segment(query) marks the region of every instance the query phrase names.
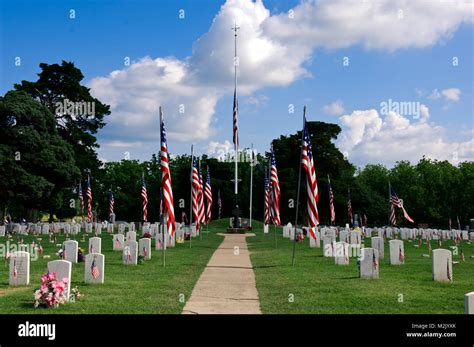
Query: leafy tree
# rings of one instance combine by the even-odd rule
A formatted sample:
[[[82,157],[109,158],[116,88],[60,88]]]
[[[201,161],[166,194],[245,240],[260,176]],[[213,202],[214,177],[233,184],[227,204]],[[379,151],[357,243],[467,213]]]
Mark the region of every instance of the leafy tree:
[[[36,217],[35,211],[39,209],[46,209],[52,213],[52,198],[63,189],[70,186],[79,176],[79,171],[75,165],[74,152],[71,145],[64,141],[58,133],[53,115],[47,109],[24,92],[10,91],[5,96],[0,98],[0,177],[0,202],[3,212],[5,207],[11,208],[18,215],[32,219]],[[63,209],[67,208],[65,203]]]

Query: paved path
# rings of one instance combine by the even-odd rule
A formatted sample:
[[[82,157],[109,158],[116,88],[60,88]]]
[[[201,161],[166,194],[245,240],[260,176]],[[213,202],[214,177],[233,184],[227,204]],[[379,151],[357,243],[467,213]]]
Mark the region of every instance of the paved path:
[[[251,263],[246,241],[246,236],[254,236],[254,234],[223,234],[225,238],[210,260],[195,286],[192,293],[183,310],[183,314],[261,314],[260,306],[253,268]]]

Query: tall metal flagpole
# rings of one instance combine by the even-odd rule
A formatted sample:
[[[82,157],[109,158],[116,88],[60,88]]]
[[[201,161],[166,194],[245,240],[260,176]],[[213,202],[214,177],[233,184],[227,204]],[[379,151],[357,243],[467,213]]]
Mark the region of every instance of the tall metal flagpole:
[[[191,161],[190,180],[191,189],[190,198],[190,217],[189,221],[190,221],[189,225],[189,229],[190,235],[189,233],[190,249],[192,246],[192,229],[193,209],[193,168],[194,158],[193,149],[193,145],[191,145]]]
[[[199,173],[201,184],[202,192],[201,192],[203,208],[204,209],[204,213],[206,214],[205,210],[204,197],[204,186],[202,178],[201,163],[201,159],[199,159]],[[202,240],[202,233],[201,226],[199,230],[200,240]]]
[[[251,144],[251,160],[250,167],[251,171],[250,176],[250,204],[249,209],[250,211],[249,216],[250,222],[249,225],[251,230],[252,228],[252,204],[253,186],[253,177],[254,159],[253,144]]]
[[[160,194],[160,203],[163,207],[161,211],[161,217],[162,241],[162,245],[163,265],[163,269],[165,269],[166,263],[166,241],[164,224],[165,220],[165,215],[164,211],[165,209],[163,201],[163,187],[161,187]],[[163,119],[163,114],[161,106],[160,106],[159,110],[160,118],[160,159],[162,154],[161,151],[161,144],[163,141],[162,137],[163,131],[162,133]]]
[[[392,225],[391,224],[390,216],[391,212],[391,184],[389,180],[388,187],[388,194],[389,198],[388,211],[388,226]]]
[[[238,97],[236,97],[237,79],[237,67],[238,63],[237,54],[237,30],[241,28],[237,27],[236,23],[234,23],[234,27],[231,29],[234,30],[234,85],[235,99]],[[235,141],[234,146],[235,153],[234,154],[235,172],[234,179],[234,183],[235,203],[237,207],[238,189],[238,141]],[[237,100],[235,100],[236,105],[237,105]]]
[[[306,110],[306,106],[304,106],[303,119],[303,126],[301,142],[300,158],[299,162],[299,166],[298,185],[297,192],[296,213],[295,219],[294,234],[293,246],[292,261],[292,265],[293,267],[295,263],[295,259],[296,245],[297,239],[296,234],[298,218],[299,206],[300,195],[301,173],[301,165],[303,148],[304,134],[304,129],[306,120],[305,119]]]

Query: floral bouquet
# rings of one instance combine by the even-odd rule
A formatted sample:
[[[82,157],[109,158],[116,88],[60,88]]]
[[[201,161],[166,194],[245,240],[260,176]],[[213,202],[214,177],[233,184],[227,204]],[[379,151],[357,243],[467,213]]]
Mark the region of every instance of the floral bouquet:
[[[55,272],[49,272],[41,277],[41,286],[34,291],[34,297],[35,301],[34,306],[35,308],[39,306],[52,307],[56,307],[60,305],[60,304],[64,304],[67,300],[65,293],[65,289],[68,279],[64,278],[61,280],[57,280]]]
[[[70,303],[71,302],[79,301],[82,297],[83,296],[80,292],[77,287],[75,287],[71,289],[70,299]]]
[[[152,237],[151,233],[147,232],[145,232],[142,236],[142,238],[152,238]]]

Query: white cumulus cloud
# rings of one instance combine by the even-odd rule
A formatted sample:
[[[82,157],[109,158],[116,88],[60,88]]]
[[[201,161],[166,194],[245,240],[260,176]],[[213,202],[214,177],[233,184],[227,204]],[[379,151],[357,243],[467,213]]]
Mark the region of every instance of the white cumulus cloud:
[[[327,105],[324,106],[323,109],[324,112],[330,115],[333,115],[338,116],[344,113],[345,112],[343,102],[340,100],[336,100]]]

